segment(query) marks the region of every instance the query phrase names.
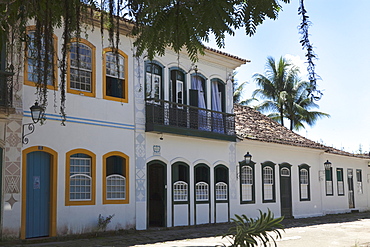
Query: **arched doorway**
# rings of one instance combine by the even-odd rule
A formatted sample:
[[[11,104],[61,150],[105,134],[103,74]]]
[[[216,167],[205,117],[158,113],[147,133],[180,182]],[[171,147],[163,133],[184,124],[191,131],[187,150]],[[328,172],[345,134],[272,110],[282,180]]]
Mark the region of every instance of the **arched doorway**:
[[[160,161],[153,161],[148,163],[147,170],[148,177],[147,182],[147,193],[148,211],[147,209],[148,214],[147,221],[148,227],[166,227],[166,207],[167,203],[166,194],[166,187],[167,183],[166,182],[167,178],[166,169],[166,164]]]
[[[56,188],[57,184],[56,177],[57,156],[56,152],[46,147],[39,146],[29,148],[23,151],[22,174],[22,215],[21,238],[32,238],[50,236],[56,236]]]

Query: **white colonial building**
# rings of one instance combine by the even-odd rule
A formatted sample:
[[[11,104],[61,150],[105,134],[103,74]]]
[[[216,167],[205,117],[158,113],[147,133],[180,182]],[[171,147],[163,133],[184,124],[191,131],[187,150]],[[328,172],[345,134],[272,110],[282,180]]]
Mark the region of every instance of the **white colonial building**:
[[[312,142],[288,130],[247,107],[232,105],[233,89],[231,76],[236,68],[248,62],[247,60],[208,48],[195,64],[189,60],[186,53],[176,54],[168,50],[165,55],[150,61],[144,57],[136,57],[132,39],[121,29],[117,69],[116,57],[107,40],[102,41],[100,31],[95,26],[95,31],[88,29],[86,39],[72,39],[68,59],[66,94],[66,124],[62,127],[59,113],[60,85],[60,73],[57,69],[56,81],[49,81],[48,105],[45,111],[46,123],[32,125],[30,108],[36,101],[35,91],[34,58],[26,51],[33,49],[32,42],[25,49],[25,63],[13,81],[6,80],[7,73],[0,72],[0,119],[1,211],[1,231],[3,236],[30,238],[92,232],[98,228],[98,216],[114,215],[107,229],[112,230],[120,229],[181,226],[230,221],[234,214],[258,215],[258,209],[264,210],[271,209],[276,216],[305,217],[369,209],[368,166],[369,157],[356,156]],[[56,30],[54,38],[57,49],[56,59],[61,56],[61,30]],[[0,71],[5,71],[6,58],[2,54]],[[323,163],[328,160],[333,165],[326,171]],[[243,160],[247,151],[252,157],[250,162]],[[33,28],[31,24],[28,33],[32,37]]]

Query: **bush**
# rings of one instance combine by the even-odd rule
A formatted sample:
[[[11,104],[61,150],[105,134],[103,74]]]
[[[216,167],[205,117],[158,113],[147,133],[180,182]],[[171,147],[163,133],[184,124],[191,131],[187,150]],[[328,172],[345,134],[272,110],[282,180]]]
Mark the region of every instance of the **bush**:
[[[258,246],[259,243],[265,247],[271,245],[271,241],[276,247],[276,243],[274,237],[271,232],[276,234],[276,239],[281,238],[280,230],[284,231],[284,226],[280,224],[284,217],[280,217],[275,219],[273,214],[269,209],[267,213],[263,213],[259,209],[260,216],[256,219],[249,218],[245,215],[235,215],[235,219],[231,219],[235,225],[228,230],[228,233],[223,236],[230,238],[231,246],[234,247],[251,247]]]

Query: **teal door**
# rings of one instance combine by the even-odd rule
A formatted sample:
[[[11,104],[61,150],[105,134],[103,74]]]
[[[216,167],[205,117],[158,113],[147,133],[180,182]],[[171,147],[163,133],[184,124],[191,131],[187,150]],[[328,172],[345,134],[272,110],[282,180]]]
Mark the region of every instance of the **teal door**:
[[[31,238],[49,236],[50,212],[50,163],[51,159],[50,154],[40,151],[36,151],[27,154],[26,189],[26,238]]]

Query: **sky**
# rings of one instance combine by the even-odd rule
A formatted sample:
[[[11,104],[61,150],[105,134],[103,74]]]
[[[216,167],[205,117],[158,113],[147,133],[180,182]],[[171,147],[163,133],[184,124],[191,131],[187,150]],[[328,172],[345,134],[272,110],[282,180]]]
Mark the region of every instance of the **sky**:
[[[312,25],[309,30],[311,43],[318,58],[315,62],[316,66],[316,72],[322,79],[317,81],[318,88],[323,94],[322,99],[317,102],[319,109],[311,109],[331,114],[330,118],[320,118],[312,128],[308,126],[297,133],[307,138],[332,147],[350,152],[358,152],[361,146],[362,153],[370,151],[370,112],[368,108],[370,104],[370,79],[368,74],[370,70],[370,0],[358,0],[351,3],[344,0],[305,0],[305,6]],[[291,4],[283,4],[283,10],[276,21],[267,20],[257,28],[257,33],[251,37],[245,35],[243,30],[238,30],[235,36],[225,38],[226,45],[224,49],[219,49],[212,41],[206,45],[251,61],[251,62],[238,68],[236,78],[239,83],[247,81],[244,91],[244,98],[251,98],[252,92],[256,89],[256,85],[252,78],[255,73],[264,73],[267,57],[272,56],[277,60],[282,56],[290,59],[297,65],[301,67],[301,78],[307,81],[307,74],[305,60],[305,52],[299,43],[300,37],[298,27],[301,20],[298,14],[298,0],[291,0]]]

